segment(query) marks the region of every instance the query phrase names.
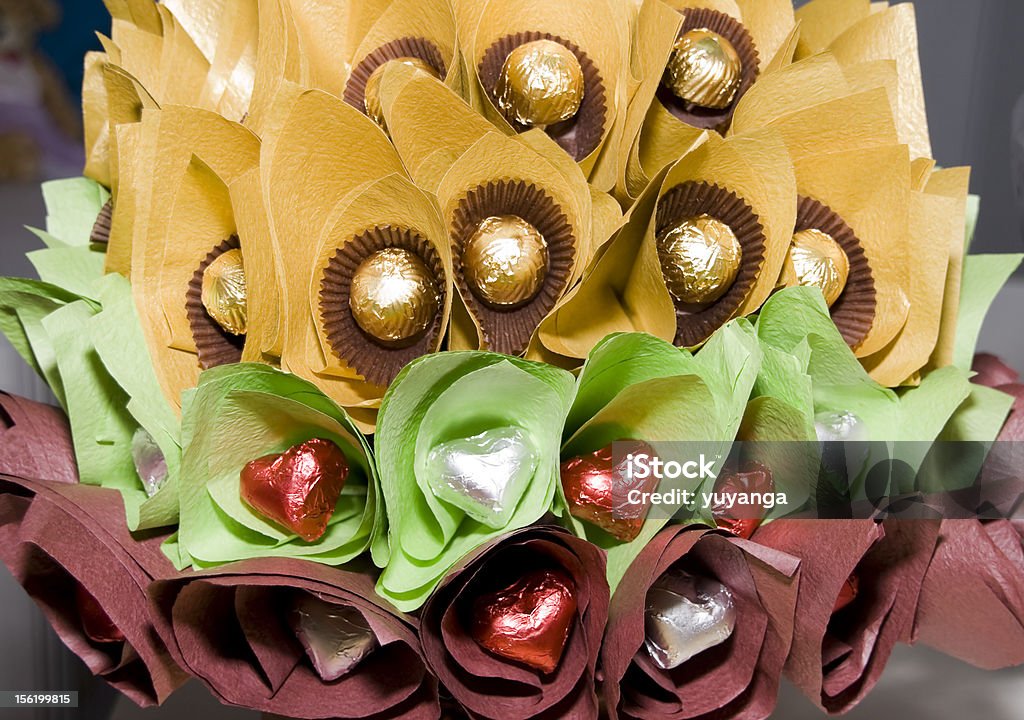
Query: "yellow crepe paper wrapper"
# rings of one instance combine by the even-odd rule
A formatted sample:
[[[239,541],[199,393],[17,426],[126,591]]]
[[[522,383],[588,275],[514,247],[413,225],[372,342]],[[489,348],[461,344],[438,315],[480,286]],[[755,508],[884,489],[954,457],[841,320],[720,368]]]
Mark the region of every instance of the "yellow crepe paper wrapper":
[[[309,367],[306,343],[317,336],[309,299],[322,238],[355,195],[388,175],[406,175],[400,158],[380,128],[373,121],[338,98],[317,90],[304,91],[294,86],[284,86],[288,92],[279,94],[268,118],[274,118],[264,136],[260,163],[262,199],[267,216],[267,230],[274,252],[257,259],[257,263],[279,262],[278,270],[265,272],[265,277],[279,277],[282,316],[269,350],[279,350],[282,367],[317,383],[315,373],[324,367]]]
[[[950,250],[956,244],[962,247],[969,177],[969,170],[958,168],[932,173],[921,189],[915,189],[910,198],[909,228],[910,256],[907,264],[913,267],[908,290],[910,307],[906,324],[896,338],[881,351],[863,359],[863,363],[874,379],[884,385],[918,384],[919,374],[933,357],[938,367],[951,364],[951,348],[937,348],[944,322],[955,325],[955,317],[947,316],[947,276],[951,261]]]
[[[913,159],[932,155],[921,72],[915,11],[913,3],[902,3],[889,7],[884,3],[871,3],[866,0],[814,0],[796,12],[802,24],[798,58],[828,50],[845,66],[871,61],[888,60],[895,64],[898,75],[897,102],[895,106],[900,142],[909,145]]]
[[[628,213],[624,226],[599,252],[580,283],[542,324],[538,340],[551,353],[570,358],[583,358],[602,339],[612,332],[646,332],[670,341],[676,338],[677,326],[674,304],[666,286],[657,250],[656,217],[659,200],[684,183],[708,183],[738,196],[751,210],[764,231],[764,256],[750,287],[736,311],[722,321],[756,312],[773,290],[790,243],[796,216],[796,184],[790,159],[779,136],[768,129],[725,139],[714,133],[703,133],[704,142],[657,178]]]
[[[405,56],[415,56],[433,66],[446,85],[462,96],[466,96],[467,81],[458,47],[456,21],[451,4],[446,0],[394,0],[362,39],[351,60],[351,70],[344,89],[344,98],[360,111],[365,110],[365,84],[371,73],[385,61]]]
[[[604,98],[591,97],[596,106],[588,110],[586,94],[581,112],[594,112],[594,116],[582,120],[600,123],[600,137],[593,148],[584,148],[585,156],[577,157],[585,174],[602,190],[611,190],[614,184],[615,149],[625,118],[630,39],[627,9],[620,3],[609,0],[551,0],[541,3],[530,0],[491,0],[485,4],[479,2],[469,13],[476,17],[471,38],[462,38],[464,51],[475,88],[471,96],[478,100],[477,109],[506,133],[516,132],[479,81],[481,66],[492,47],[509,37],[534,33],[573,45],[597,70]],[[604,157],[609,141],[613,144]],[[505,58],[496,58],[502,64]]]
[[[290,369],[312,381],[334,400],[347,409],[362,427],[372,431],[377,410],[388,383],[367,382],[353,363],[340,355],[333,346],[338,339],[326,317],[328,312],[349,313],[348,307],[331,308],[324,304],[325,278],[339,250],[350,248],[367,236],[372,238],[402,235],[429,244],[431,257],[438,261],[442,272],[435,279],[442,294],[442,304],[432,331],[411,348],[391,351],[373,345],[371,340],[353,333],[355,342],[346,344],[351,357],[370,364],[394,365],[397,358],[402,358],[399,368],[421,354],[439,351],[444,337],[453,294],[450,245],[445,227],[434,199],[417,188],[404,175],[394,174],[366,186],[337,207],[325,228],[315,260],[307,297],[312,333],[299,340],[305,350],[304,358],[297,356]]]
[[[186,306],[186,297],[196,271],[214,248],[238,234],[227,186],[257,165],[260,145],[258,140],[250,131],[214,113],[187,107],[169,106],[159,111],[146,111],[140,124],[130,126],[134,148],[129,211],[133,214],[131,233],[131,281],[146,338],[164,394],[179,411],[181,392],[197,383],[201,368]],[[247,254],[243,243],[243,256],[247,265],[255,260]],[[259,287],[250,286],[250,292],[261,292]]]
[[[757,51],[760,73],[788,64],[795,50],[796,29],[791,4],[783,0],[667,0],[649,0],[643,3],[638,18],[632,65],[634,90],[631,95],[627,120],[618,154],[617,194],[624,202],[637,197],[652,176],[683,155],[699,137],[701,130],[685,123],[670,113],[656,97],[685,13],[689,9],[711,9],[734,18],[747,30]]]
[[[489,311],[458,281],[460,248],[453,246],[453,258],[461,299],[454,303],[450,346],[452,350],[488,349],[521,355],[543,318],[581,275],[594,250],[593,197],[581,173],[573,167],[575,182],[566,176],[570,169],[564,164],[564,157],[547,137],[538,132],[511,138],[493,131],[484,135],[458,158],[441,180],[436,194],[453,244],[458,244],[457,231],[464,213],[490,215],[518,214],[546,235],[545,229],[529,214],[534,211],[547,218],[561,217],[553,223],[562,229],[558,246],[551,244],[555,238],[546,236],[552,256],[545,287],[541,294],[524,309],[505,313]],[[522,194],[513,190],[517,186],[547,199],[546,204],[538,202],[515,213],[497,197]],[[599,222],[607,223],[609,217],[607,205],[600,201]],[[570,247],[570,253],[559,254],[558,248]],[[556,256],[563,257],[564,262],[556,262]],[[549,306],[537,305],[552,300]],[[605,224],[599,232],[608,232]],[[521,323],[532,324],[526,329]],[[553,163],[546,158],[557,158]]]
[[[256,65],[255,86],[247,124],[262,135],[270,119],[267,115],[278,101],[277,97],[283,85],[294,84],[306,89],[320,89],[341,98],[351,69],[353,57],[363,39],[390,4],[390,0],[260,0],[258,7],[259,43]]]

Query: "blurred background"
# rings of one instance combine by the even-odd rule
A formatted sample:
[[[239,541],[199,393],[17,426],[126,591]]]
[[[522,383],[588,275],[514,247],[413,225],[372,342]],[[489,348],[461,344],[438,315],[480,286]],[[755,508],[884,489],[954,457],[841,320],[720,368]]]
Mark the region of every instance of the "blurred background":
[[[941,166],[973,166],[972,191],[982,197],[982,208],[974,252],[1024,252],[1024,41],[1024,3],[1020,0],[916,0],[922,63],[934,151]],[[100,47],[95,33],[109,31],[109,17],[101,0],[0,0],[0,275],[32,276],[24,253],[37,247],[35,240],[23,227],[43,225],[44,213],[38,180],[81,174],[82,153],[77,140],[79,93],[84,52]],[[200,687],[191,683],[162,708],[142,712],[90,678],[83,665],[60,645],[23,592],[3,570],[0,575],[0,690],[80,690],[82,703],[79,711],[0,711],[0,717],[46,720],[68,717],[90,720],[160,720],[194,715],[205,719],[257,718],[258,714],[222,708]],[[918,719],[940,720],[982,716],[988,720],[1019,720],[1024,706],[1024,671],[982,672],[922,648],[899,648],[877,690],[849,717],[855,720]],[[997,301],[982,334],[980,350],[1001,355],[1012,365],[1024,369],[1024,330],[1020,310],[1024,305],[1024,276],[1018,276]],[[0,388],[35,399],[46,400],[49,392],[0,337]],[[815,719],[821,715],[792,688],[786,687],[776,717],[787,720]]]

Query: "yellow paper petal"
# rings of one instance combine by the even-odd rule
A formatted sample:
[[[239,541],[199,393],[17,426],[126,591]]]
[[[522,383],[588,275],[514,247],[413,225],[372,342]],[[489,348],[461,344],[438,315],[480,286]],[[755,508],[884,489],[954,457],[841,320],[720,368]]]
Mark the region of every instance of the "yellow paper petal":
[[[797,10],[795,15],[801,26],[801,33],[797,57],[802,58],[823,51],[842,33],[870,14],[870,0],[812,0]]]
[[[957,322],[959,310],[962,269],[965,251],[965,245],[962,233],[950,236],[949,261],[946,276],[941,323],[939,336],[931,364],[936,367],[944,367],[953,363],[953,357]],[[953,168],[936,172],[932,175],[926,188],[928,193],[942,196],[959,201],[967,197],[971,172],[969,168]],[[961,214],[960,227],[964,224]]]
[[[105,272],[110,273],[118,273],[128,278],[131,272],[135,227],[139,219],[136,212],[137,200],[145,175],[137,182],[135,167],[150,161],[150,156],[142,157],[142,128],[138,125],[122,125],[115,128],[118,163],[120,167],[118,197],[113,209],[110,237],[105,258]]]
[[[153,93],[162,104],[177,104],[199,106],[210,68],[210,63],[202,54],[193,41],[164,6],[160,4],[159,9],[164,22],[164,31],[160,64],[160,77],[161,83]],[[214,109],[212,104],[205,109]]]
[[[111,153],[110,144],[110,134],[107,118],[107,95],[103,72],[107,57],[105,53],[91,52],[86,54],[82,93],[83,99],[84,141],[86,153],[86,161],[84,175],[108,187],[111,185],[110,172]]]
[[[114,65],[106,64],[103,69],[103,76],[107,101],[106,116],[108,124],[108,137],[110,138],[111,154],[109,166],[110,185],[116,204],[120,185],[119,178],[120,156],[117,146],[117,135],[114,129],[120,125],[139,122],[144,110],[152,110],[159,109],[158,104],[140,83],[126,71]]]
[[[305,355],[299,341],[308,335],[313,320],[306,308],[313,263],[324,226],[334,208],[354,191],[387,175],[404,172],[400,158],[381,130],[368,118],[336,97],[315,90],[301,93],[278,111],[281,126],[272,128],[264,136],[262,161],[264,198],[284,266],[282,296],[285,334],[282,343],[282,363],[286,366],[302,363],[290,356],[294,353]]]
[[[303,84],[308,87],[322,89],[340,96],[347,73],[344,61],[346,36],[345,29],[346,8],[339,8],[339,3],[331,0],[287,0],[284,4],[296,33]]]
[[[162,26],[157,4],[151,0],[103,0],[112,18],[132,24],[144,31],[156,35],[162,35]]]
[[[899,78],[898,126],[900,142],[910,145],[912,157],[928,157],[932,155],[921,72],[914,7],[908,2],[872,14],[842,34],[829,47],[842,64],[852,64],[873,60],[893,60],[897,63]]]
[[[259,0],[259,39],[254,87],[247,124],[262,136],[265,131],[266,116],[274,106],[282,83],[298,83],[301,79],[298,39],[287,13],[288,4],[281,5],[287,0]]]
[[[736,0],[742,23],[750,33],[758,51],[762,70],[766,67],[791,36],[795,23],[792,0]]]

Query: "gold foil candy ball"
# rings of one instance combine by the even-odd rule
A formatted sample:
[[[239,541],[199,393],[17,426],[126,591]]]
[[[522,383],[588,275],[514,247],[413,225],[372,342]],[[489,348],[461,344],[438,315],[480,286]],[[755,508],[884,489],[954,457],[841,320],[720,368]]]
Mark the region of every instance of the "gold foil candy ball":
[[[678,301],[689,304],[705,304],[714,302],[723,296],[734,282],[738,274],[742,257],[742,249],[732,229],[726,223],[705,214],[676,223],[658,236],[658,252],[667,286],[670,292]]]
[[[247,328],[247,290],[242,253],[240,249],[231,249],[218,256],[204,271],[201,289],[201,300],[209,316],[224,330],[235,335],[245,335]]]
[[[473,293],[488,306],[500,309],[512,309],[528,303],[540,292],[547,274],[549,258],[547,242],[535,227],[519,216],[486,217],[466,244],[462,257],[465,278]]]
[[[367,115],[382,127],[386,127],[380,92],[381,81],[386,68],[393,63],[398,63],[407,65],[425,73],[435,78],[439,78],[439,72],[431,65],[418,57],[402,57],[385,62],[377,67],[371,74],[367,80],[364,92],[364,104]]]
[[[413,341],[430,327],[440,309],[441,297],[435,277],[420,257],[412,251],[393,247],[379,250],[362,261],[352,278],[349,304],[354,320],[364,332],[385,344],[398,345]]]
[[[720,110],[728,108],[735,98],[741,82],[743,69],[742,60],[731,42],[721,35],[707,29],[696,29],[683,34],[676,43],[666,69],[664,83],[683,101],[701,107]]]
[[[786,258],[780,284],[789,287],[800,285],[817,287],[821,290],[829,307],[838,300],[847,284],[850,268],[848,257],[840,245],[828,234],[816,229],[808,229],[795,234]]]
[[[511,52],[504,63],[495,88],[498,106],[506,115],[521,125],[542,127],[569,120],[579,111],[584,95],[584,77],[580,62],[572,51],[559,43],[549,40],[538,40],[521,45]]]

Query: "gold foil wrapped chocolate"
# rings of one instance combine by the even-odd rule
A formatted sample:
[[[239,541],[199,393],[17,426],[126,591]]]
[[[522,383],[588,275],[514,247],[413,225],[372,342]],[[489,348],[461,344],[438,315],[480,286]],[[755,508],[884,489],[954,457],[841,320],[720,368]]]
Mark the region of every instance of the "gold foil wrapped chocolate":
[[[439,77],[437,70],[427,62],[417,57],[402,57],[384,63],[375,69],[366,82],[364,97],[364,104],[367,115],[383,128],[386,124],[380,94],[380,85],[385,69],[393,63],[400,63],[414,68],[435,78]]]
[[[441,298],[436,279],[421,258],[413,252],[406,249],[391,247],[376,251],[361,263],[352,278],[349,305],[354,319],[363,331],[385,344],[401,344],[414,340],[429,328],[440,308]]]
[[[822,292],[830,308],[840,297],[846,285],[850,270],[849,260],[845,252],[831,236],[819,230],[809,229],[795,234],[786,259],[781,279],[781,285],[789,287],[798,285],[818,287]]]
[[[715,302],[727,292],[737,277],[742,257],[742,249],[733,230],[721,221],[705,214],[694,218],[686,219],[666,229],[658,236],[658,251],[667,287],[674,298],[682,303],[693,304],[706,304]]]
[[[542,127],[569,120],[579,111],[584,95],[584,76],[579,60],[572,51],[559,43],[549,40],[538,40],[516,47],[506,58],[496,86],[497,104],[507,117],[522,125]]]
[[[519,216],[490,216],[481,222],[477,230],[466,244],[462,256],[465,278],[475,295],[487,305],[497,309],[512,309],[526,304],[536,296],[542,287],[548,271],[549,259],[547,242],[537,229]]]
[[[236,335],[245,335],[247,327],[247,293],[246,280],[241,249],[232,249],[222,254],[208,267],[203,275],[201,300],[209,316],[227,332]]]
[[[743,68],[742,60],[733,45],[725,37],[705,28],[691,30],[682,35],[676,43],[667,66],[663,82],[681,99],[688,103],[705,108],[718,109],[728,108],[735,98],[741,83]]]

